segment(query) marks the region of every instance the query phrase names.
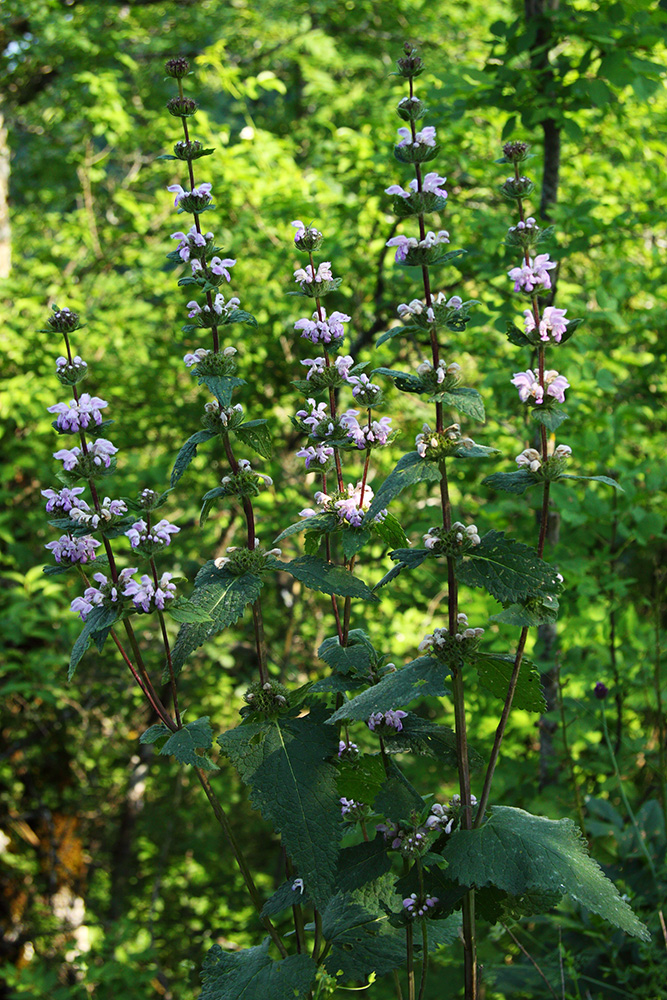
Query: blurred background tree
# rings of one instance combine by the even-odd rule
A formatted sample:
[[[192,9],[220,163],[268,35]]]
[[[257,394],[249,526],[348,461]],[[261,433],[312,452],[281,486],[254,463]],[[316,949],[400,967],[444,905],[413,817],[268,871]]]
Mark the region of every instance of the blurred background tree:
[[[545,777],[533,716],[516,712],[495,798],[555,817],[572,813],[574,779],[594,852],[629,893],[654,931],[665,889],[648,878],[603,743],[592,685],[602,679],[611,687],[610,727],[626,789],[653,849],[664,854],[665,783],[660,651],[664,623],[665,358],[667,97],[665,93],[665,4],[651,1],[376,0],[103,2],[76,0],[5,0],[0,7],[2,70],[0,141],[0,257],[3,371],[0,503],[3,751],[0,769],[4,998],[194,997],[201,958],[214,940],[231,947],[257,941],[258,923],[196,787],[172,762],[154,761],[137,736],[152,720],[113,659],[89,653],[72,685],[65,682],[68,652],[78,627],[67,606],[79,587],[42,573],[48,529],[39,490],[54,485],[54,437],[46,407],[62,397],[52,372],[61,345],[39,331],[52,302],[76,309],[87,325],[75,347],[90,364],[89,389],[109,400],[120,461],[114,495],[165,487],[176,448],[198,427],[203,400],[183,366],[186,292],[165,260],[177,222],[166,185],[183,180],[172,161],[155,161],[179,136],[164,106],[171,93],[162,62],[179,53],[194,62],[188,92],[201,103],[196,135],[217,149],[198,175],[212,182],[218,210],[212,225],[229,255],[238,258],[231,287],[260,323],[256,331],[238,327],[243,401],[251,417],[269,416],[274,436],[276,494],[259,500],[261,537],[268,542],[311,501],[289,419],[298,399],[290,385],[308,348],[292,331],[301,309],[292,297],[291,219],[311,220],[327,234],[326,250],[344,284],[330,306],[352,315],[349,352],[369,360],[376,336],[394,322],[396,304],[416,295],[411,276],[396,269],[384,243],[397,229],[384,188],[398,179],[391,153],[400,83],[389,75],[406,37],[419,44],[428,67],[420,81],[436,119],[448,166],[449,209],[441,222],[469,255],[443,273],[441,289],[480,300],[476,323],[452,349],[488,403],[483,442],[501,448],[506,469],[528,440],[509,380],[518,355],[505,339],[505,323],[520,312],[510,294],[503,237],[510,216],[498,193],[500,142],[510,137],[530,140],[537,157],[527,165],[541,188],[534,204],[556,226],[557,305],[587,320],[566,358],[571,418],[562,430],[582,473],[618,476],[626,492],[555,488],[561,543],[548,554],[566,578],[561,634],[537,657],[561,703],[542,722],[554,739]],[[613,939],[589,915],[563,911],[561,956],[552,923],[534,925],[524,943],[558,982],[562,959],[569,989],[596,996],[660,996],[667,988],[664,953]],[[183,701],[212,716],[220,731],[231,725],[253,667],[252,638],[242,623],[198,652],[183,678]],[[332,630],[327,604],[279,579],[266,609],[274,659],[295,684],[315,676],[315,649]],[[173,495],[168,514],[184,528],[170,548],[178,572],[191,578],[203,559],[234,542],[240,522],[225,508],[198,529],[198,499],[219,477],[217,457],[202,451]],[[442,600],[443,579],[428,579],[425,601],[415,607],[411,582],[402,576],[377,617],[362,622],[377,642],[391,620],[385,649],[396,660],[409,658]],[[282,879],[280,852],[226,767],[217,778],[263,889]],[[487,997],[535,997],[540,979],[502,927],[486,940]],[[500,500],[480,484],[487,469],[458,481],[475,522],[532,540],[532,521],[512,496]],[[482,690],[475,696],[471,738],[483,753],[489,748],[499,704]],[[373,354],[374,364],[413,365],[415,349],[394,339]],[[424,420],[421,403],[393,418],[405,451]],[[430,526],[429,502],[421,495],[406,501],[414,539]],[[425,762],[414,778],[433,791],[453,790],[453,778]],[[468,611],[480,620],[498,608],[476,593]],[[438,976],[433,997],[455,996],[455,979]],[[363,575],[378,578],[388,562],[379,548]],[[497,624],[490,633],[504,650],[513,631]],[[379,458],[373,476],[380,482],[390,462]],[[148,650],[156,635],[145,625],[140,637]],[[459,952],[450,948],[437,961],[456,964]]]

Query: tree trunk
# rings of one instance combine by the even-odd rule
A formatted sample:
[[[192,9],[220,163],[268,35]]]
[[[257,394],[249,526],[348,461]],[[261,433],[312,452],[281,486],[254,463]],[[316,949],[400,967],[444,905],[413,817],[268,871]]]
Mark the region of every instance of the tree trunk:
[[[11,268],[11,232],[8,201],[10,170],[10,151],[7,141],[7,130],[4,124],[4,115],[0,105],[0,280],[9,277]]]

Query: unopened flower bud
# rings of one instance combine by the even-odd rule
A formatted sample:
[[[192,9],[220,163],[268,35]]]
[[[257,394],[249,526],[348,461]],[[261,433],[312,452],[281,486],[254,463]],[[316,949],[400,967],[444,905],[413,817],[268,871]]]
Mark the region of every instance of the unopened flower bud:
[[[198,108],[197,102],[190,98],[177,96],[169,100],[166,106],[169,113],[175,117],[189,117],[195,114]]]
[[[71,332],[77,328],[79,323],[79,315],[65,307],[61,309],[54,307],[53,314],[48,320],[49,326],[54,330],[60,332]]]
[[[400,75],[405,78],[411,78],[420,75],[424,69],[424,65],[422,59],[418,56],[416,47],[407,41],[404,45],[405,55],[397,60]]]
[[[608,689],[606,685],[602,682],[597,682],[594,688],[594,694],[597,699],[601,700],[605,700],[608,694]]]
[[[178,79],[182,78],[187,75],[190,69],[190,62],[184,57],[175,57],[168,60],[165,64],[165,71],[167,75],[173,78]]]
[[[526,142],[520,141],[512,141],[504,144],[503,149],[503,153],[506,159],[514,163],[519,163],[526,159],[529,150],[529,146]]]

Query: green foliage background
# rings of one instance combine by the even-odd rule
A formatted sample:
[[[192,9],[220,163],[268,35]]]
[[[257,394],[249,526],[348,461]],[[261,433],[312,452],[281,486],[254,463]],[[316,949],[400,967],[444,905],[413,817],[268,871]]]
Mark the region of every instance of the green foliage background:
[[[199,163],[198,178],[211,180],[218,208],[211,226],[237,263],[232,287],[260,327],[235,327],[248,417],[269,417],[277,447],[273,462],[262,465],[277,487],[258,501],[260,537],[268,542],[311,501],[289,419],[299,398],[290,385],[308,348],[292,331],[302,302],[287,296],[296,262],[290,220],[312,221],[326,233],[326,254],[344,283],[329,305],[352,315],[350,353],[369,360],[375,337],[394,321],[396,304],[417,295],[410,273],[396,269],[384,243],[397,229],[384,188],[401,178],[391,155],[400,82],[389,75],[405,37],[419,43],[429,69],[420,79],[442,140],[449,201],[443,223],[469,256],[443,273],[441,289],[481,301],[476,322],[451,349],[485,399],[488,421],[476,439],[503,452],[498,465],[460,472],[454,491],[476,523],[534,541],[531,499],[492,494],[480,481],[489,471],[508,470],[529,439],[508,377],[527,363],[504,337],[505,322],[520,315],[505,273],[511,264],[501,243],[510,217],[498,191],[501,135],[534,142],[530,173],[540,179],[542,120],[551,116],[562,129],[561,193],[551,212],[561,263],[556,304],[586,320],[567,354],[569,420],[558,437],[573,447],[572,471],[618,477],[626,492],[556,485],[561,544],[549,556],[566,579],[558,646],[568,738],[595,855],[614,874],[656,934],[660,890],[647,880],[600,736],[599,706],[590,693],[599,679],[611,687],[608,715],[614,735],[621,706],[619,761],[626,788],[654,851],[664,853],[664,777],[659,764],[660,627],[664,626],[667,243],[665,238],[667,126],[663,5],[643,0],[562,3],[551,19],[550,80],[535,75],[535,33],[519,4],[500,0],[356,0],[106,3],[6,0],[0,9],[4,111],[11,153],[12,272],[0,290],[3,392],[0,401],[3,471],[0,494],[3,739],[0,794],[4,852],[5,997],[194,997],[201,958],[214,941],[228,947],[258,943],[258,924],[199,790],[174,762],[155,758],[137,737],[152,721],[114,659],[90,652],[69,685],[65,667],[78,624],[67,610],[78,584],[42,574],[47,528],[39,489],[55,485],[49,405],[63,397],[52,373],[61,345],[39,331],[53,301],[79,311],[87,325],[75,347],[92,369],[87,388],[109,400],[120,452],[114,495],[166,486],[175,451],[198,426],[203,401],[183,365],[186,294],[164,260],[179,225],[166,185],[184,180],[172,162],[155,161],[178,137],[178,123],[163,110],[174,89],[162,71],[164,58],[185,53],[195,65],[187,87],[201,105],[195,134],[217,152]],[[568,982],[599,996],[659,996],[667,982],[658,947],[613,940],[595,917],[559,910]],[[193,657],[182,677],[183,702],[223,731],[232,725],[254,667],[248,621],[221,634]],[[539,735],[533,714],[515,711],[495,799],[556,818],[573,813],[571,779],[559,730],[548,783],[540,783]],[[332,630],[327,603],[286,577],[267,598],[267,626],[275,664],[294,685],[318,677],[317,646]],[[169,549],[178,573],[191,579],[202,562],[236,541],[242,522],[225,509],[198,528],[199,497],[219,480],[220,457],[204,447],[173,495],[166,514],[184,529]],[[393,659],[407,661],[437,615],[445,581],[428,575],[419,601],[406,573],[384,597],[380,616],[369,606],[355,619]],[[263,891],[283,881],[279,850],[226,764],[216,780]],[[533,997],[540,982],[508,936],[495,928],[485,942],[489,997]],[[500,702],[472,688],[470,740],[487,754]],[[53,899],[65,888],[84,899],[88,949],[78,947]],[[413,541],[431,525],[430,504],[424,488],[395,505]],[[559,976],[557,934],[538,920],[530,929],[530,948],[548,975]],[[396,413],[396,454],[409,449],[427,413],[417,400]],[[372,354],[374,365],[412,368],[415,347],[393,340]],[[451,795],[455,779],[427,760],[414,769],[420,787]],[[467,612],[477,623],[499,608],[474,591]],[[374,583],[389,566],[379,546],[361,574]],[[451,974],[437,978],[432,996],[456,996]],[[495,624],[498,651],[504,652],[516,633]],[[371,484],[380,483],[392,460],[381,456]],[[148,649],[157,637],[147,625],[140,637]],[[437,961],[457,963],[456,944]],[[297,556],[299,543],[290,538],[283,551]]]

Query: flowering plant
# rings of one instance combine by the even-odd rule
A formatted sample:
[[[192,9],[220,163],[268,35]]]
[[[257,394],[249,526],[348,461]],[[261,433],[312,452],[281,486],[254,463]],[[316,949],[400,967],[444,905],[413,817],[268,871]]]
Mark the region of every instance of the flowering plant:
[[[191,228],[177,231],[169,260],[188,271],[178,282],[189,289],[187,336],[210,330],[210,347],[192,347],[183,363],[209,394],[201,424],[176,455],[170,489],[185,475],[198,447],[216,441],[226,464],[218,482],[202,498],[202,521],[219,505],[234,505],[244,518],[245,542],[204,563],[187,598],[185,583],[157,565],[179,527],[156,514],[171,493],[141,489],[136,499],[101,497],[95,482],[114,473],[118,448],[104,437],[106,401],[76,388],[90,368],[71,348],[80,320],[70,310],[56,308],[48,325],[63,336],[66,354],[56,360],[56,374],[74,398],[51,406],[57,433],[77,435],[77,446],[56,451],[62,488],[43,490],[53,525],[65,534],[52,544],[57,572],[75,569],[85,589],[70,605],[83,624],[70,659],[70,677],[92,642],[100,651],[110,638],[157,718],[140,740],[193,769],[227,838],[267,937],[262,944],[233,953],[214,945],[203,968],[204,1000],[233,1000],[242,994],[282,998],[326,996],[348,981],[391,975],[403,967],[409,1000],[424,996],[431,951],[462,936],[466,1000],[477,997],[476,922],[551,908],[565,893],[627,932],[645,938],[646,930],[589,856],[571,820],[554,821],[491,802],[492,781],[512,706],[539,712],[543,706],[535,665],[524,655],[529,628],[555,620],[563,578],[544,558],[551,481],[585,478],[564,473],[572,449],[550,437],[567,417],[563,406],[568,379],[546,366],[546,348],[561,351],[577,328],[565,311],[540,302],[558,265],[538,249],[545,235],[523,207],[533,183],[519,169],[529,155],[525,143],[507,143],[503,158],[515,171],[501,188],[520,216],[506,241],[522,258],[507,274],[527,305],[523,331],[509,324],[509,341],[531,352],[530,366],[511,379],[535,426],[536,441],[516,458],[518,470],[487,475],[488,487],[518,495],[537,485],[543,491],[537,548],[468,522],[464,496],[459,520],[454,521],[451,466],[492,459],[498,449],[473,440],[452,417],[484,423],[485,408],[478,390],[464,385],[463,365],[454,359],[476,303],[432,290],[432,269],[460,258],[445,229],[427,230],[425,218],[446,208],[445,178],[421,168],[439,153],[435,126],[417,126],[427,112],[413,86],[424,65],[409,45],[397,65],[410,90],[400,103],[395,159],[415,172],[407,185],[389,185],[397,215],[418,231],[388,239],[398,265],[418,268],[420,296],[398,306],[399,323],[379,339],[383,343],[410,334],[424,351],[412,372],[368,367],[343,351],[350,317],[323,304],[343,284],[332,262],[315,260],[326,234],[295,219],[293,246],[307,258],[293,273],[296,295],[309,301],[293,328],[320,353],[301,362],[307,376],[295,383],[307,398],[292,424],[308,441],[297,453],[319,486],[311,506],[274,539],[260,537],[253,499],[274,482],[236,451],[249,448],[264,460],[272,453],[267,420],[249,419],[233,395],[247,383],[237,375],[236,346],[222,343],[233,324],[258,325],[237,296],[224,297],[236,263],[201,226],[200,216],[212,207],[212,184],[195,181],[194,162],[211,152],[190,138],[188,123],[197,107],[182,91],[188,61],[178,58],[166,64],[179,89],[168,108],[184,128],[172,158],[187,165],[185,184],[168,185],[178,212],[193,216]],[[191,653],[241,618],[248,608],[252,619],[257,676],[245,693],[238,726],[216,737],[207,716],[183,722],[177,680]],[[262,587],[278,571],[329,597],[332,630],[317,652],[330,671],[295,691],[282,683],[264,628]],[[415,659],[398,667],[373,642],[361,627],[352,628],[353,600],[379,605],[381,588],[429,563],[448,581],[442,624],[415,644]],[[279,833],[286,857],[285,881],[267,901],[262,898],[227,815],[214,747],[236,767],[254,805]],[[393,443],[393,417],[378,414],[389,386],[424,399],[434,410],[415,437],[415,444],[382,482],[373,479],[373,453]],[[503,706],[488,760],[468,745],[466,692],[478,682],[501,696]],[[471,623],[463,608],[467,588],[484,588],[503,608],[492,618],[519,629],[518,641],[507,654],[483,649],[485,629]],[[438,492],[438,519],[415,548],[389,507],[399,495],[424,483]],[[434,792],[413,787],[401,765],[401,754],[428,755],[457,778],[458,790],[445,805],[430,802]],[[136,636],[137,615],[155,614],[160,627],[169,700],[159,692]],[[394,565],[372,588],[354,572],[372,540],[387,546]],[[453,704],[453,728],[410,709],[428,695]],[[304,554],[286,560],[278,544],[304,533]],[[181,625],[172,647],[165,621],[168,614]],[[126,565],[117,542],[149,571]],[[478,798],[471,790],[473,768],[482,767]]]

